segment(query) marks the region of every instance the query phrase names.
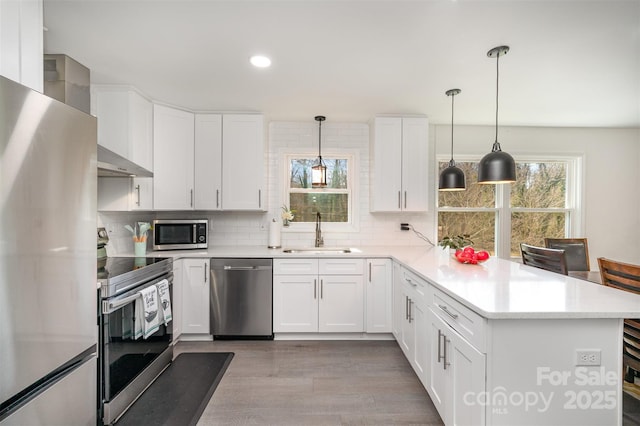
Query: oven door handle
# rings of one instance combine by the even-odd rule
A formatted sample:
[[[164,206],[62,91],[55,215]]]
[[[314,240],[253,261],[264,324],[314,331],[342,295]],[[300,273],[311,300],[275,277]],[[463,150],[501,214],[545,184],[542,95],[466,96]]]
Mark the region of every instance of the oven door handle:
[[[115,311],[121,307],[127,304],[142,296],[138,293],[132,295],[118,300],[112,301],[107,300],[103,301],[102,313],[106,315],[111,313]]]
[[[129,296],[122,295],[118,298],[107,299],[102,301],[102,314],[107,315],[117,310],[121,307],[130,303],[137,299],[139,296],[141,299],[141,294],[137,292],[141,288],[145,288],[151,285],[157,284],[164,279],[168,281],[170,286],[174,285],[173,284],[173,273],[170,273],[158,279],[154,280],[148,285],[135,289],[133,293],[128,295]]]

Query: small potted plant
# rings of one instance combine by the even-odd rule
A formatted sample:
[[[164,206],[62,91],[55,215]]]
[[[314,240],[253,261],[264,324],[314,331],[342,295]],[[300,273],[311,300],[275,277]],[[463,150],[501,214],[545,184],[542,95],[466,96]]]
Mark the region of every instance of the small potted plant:
[[[281,206],[282,213],[281,211],[281,216],[283,224],[284,227],[288,227],[291,221],[293,221],[294,217],[293,211],[289,209],[286,205]]]
[[[470,239],[470,234],[463,234],[459,235],[451,236],[446,236],[437,244],[444,249],[450,249],[451,252],[455,252],[455,250],[462,249],[467,246],[471,246],[475,243]]]

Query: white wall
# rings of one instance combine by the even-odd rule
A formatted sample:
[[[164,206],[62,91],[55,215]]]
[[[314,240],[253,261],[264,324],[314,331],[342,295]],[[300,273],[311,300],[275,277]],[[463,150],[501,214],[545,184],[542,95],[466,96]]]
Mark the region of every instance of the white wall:
[[[583,233],[574,237],[588,237],[592,270],[597,268],[597,257],[605,257],[617,260],[640,264],[640,129],[576,128],[500,127],[498,138],[503,150],[509,153],[517,160],[518,155],[582,155],[584,159],[583,202],[584,214]],[[454,158],[471,155],[480,157],[489,152],[495,138],[495,128],[491,126],[454,126]],[[448,160],[450,155],[451,127],[447,125],[438,125],[433,128],[437,154]]]

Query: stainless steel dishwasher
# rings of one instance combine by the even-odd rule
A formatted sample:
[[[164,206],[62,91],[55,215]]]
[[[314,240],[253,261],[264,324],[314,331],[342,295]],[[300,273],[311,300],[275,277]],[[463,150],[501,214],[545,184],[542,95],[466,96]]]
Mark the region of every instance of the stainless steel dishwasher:
[[[272,268],[272,259],[233,258],[229,259],[213,258],[210,263],[211,267],[210,316],[212,336],[219,339],[273,339],[272,313],[273,297]]]

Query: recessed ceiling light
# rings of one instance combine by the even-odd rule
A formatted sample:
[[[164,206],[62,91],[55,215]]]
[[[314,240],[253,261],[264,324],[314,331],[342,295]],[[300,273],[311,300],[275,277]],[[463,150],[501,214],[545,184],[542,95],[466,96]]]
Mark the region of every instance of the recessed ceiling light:
[[[250,63],[254,66],[260,68],[265,68],[270,66],[271,65],[271,61],[268,57],[260,55],[255,55],[250,58]]]

